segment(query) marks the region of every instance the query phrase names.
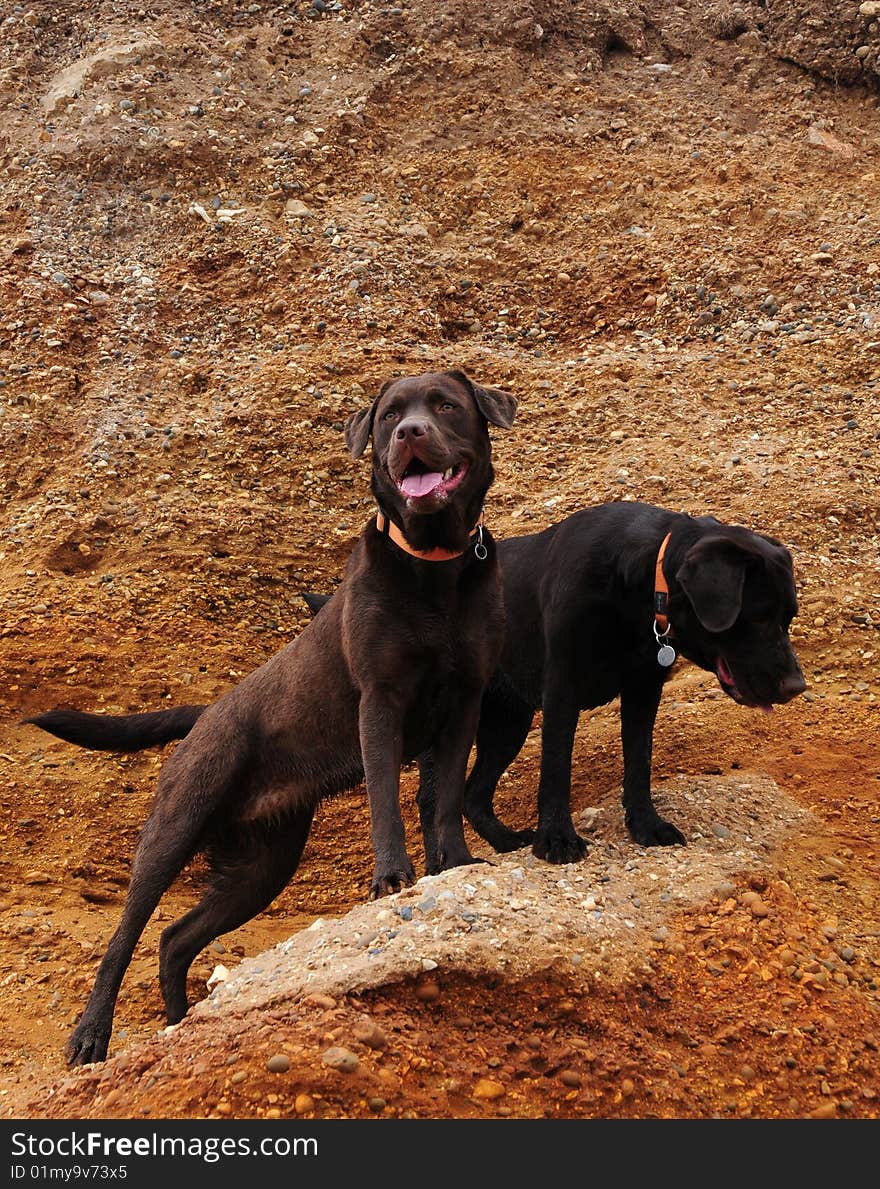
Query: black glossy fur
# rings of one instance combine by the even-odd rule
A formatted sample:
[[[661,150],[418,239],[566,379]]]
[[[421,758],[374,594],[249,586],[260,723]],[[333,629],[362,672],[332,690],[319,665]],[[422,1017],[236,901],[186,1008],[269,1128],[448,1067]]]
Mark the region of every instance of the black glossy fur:
[[[790,700],[806,688],[787,630],[797,608],[791,555],[777,540],[738,526],[726,526],[711,517],[694,518],[641,503],[617,502],[583,510],[541,533],[499,542],[507,629],[500,668],[483,697],[477,737],[477,756],[466,786],[465,813],[476,830],[500,852],[534,841],[535,855],[556,863],[580,859],[587,846],[574,830],[570,808],[572,746],[580,711],[607,703],[619,695],[624,766],[623,797],[626,825],[635,841],[645,846],[684,843],[682,832],[658,815],[650,793],[653,729],[662,689],[671,672],[658,664],[653,605],[656,560],[663,537],[672,532],[663,565],[669,588],[669,615],[676,652],[717,676],[724,691],[743,705],[767,707]],[[543,711],[537,833],[509,831],[493,813],[496,783],[523,746],[536,709]]]
[[[180,1020],[187,1010],[186,975],[193,958],[213,938],[238,927],[266,907],[289,881],[299,863],[315,809],[322,799],[367,779],[375,863],[371,892],[374,897],[413,881],[397,795],[401,763],[430,751],[432,788],[436,787],[430,867],[436,871],[472,861],[463,834],[462,805],[467,759],[474,738],[482,691],[496,666],[503,638],[503,614],[495,546],[488,532],[483,537],[489,555],[477,558],[471,535],[493,475],[487,422],[508,427],[517,403],[508,394],[477,386],[456,371],[395,380],[385,385],[373,405],[348,419],[345,439],[354,458],[362,455],[372,434],[372,491],[413,549],[462,551],[456,559],[439,562],[412,557],[370,523],[354,547],[343,581],[326,607],[294,641],[209,707],[183,707],[153,715],[99,716],[56,710],[29,721],[83,746],[129,750],[187,735],[163,766],[150,815],[138,843],[123,917],[104,955],[86,1009],[66,1048],[73,1065],[103,1059],[109,1043],[116,998],[138,938],[166,889],[195,852],[205,851],[211,867],[210,886],[198,906],[163,931],[160,950],[160,980],[169,1022]],[[413,498],[399,485],[414,468],[444,478],[442,488]]]

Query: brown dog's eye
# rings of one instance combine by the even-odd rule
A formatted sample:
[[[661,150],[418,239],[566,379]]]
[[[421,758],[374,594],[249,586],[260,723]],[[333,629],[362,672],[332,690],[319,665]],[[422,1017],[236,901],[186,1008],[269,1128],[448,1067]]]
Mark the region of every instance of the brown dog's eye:
[[[395,410],[389,410],[383,415],[383,420],[387,421],[391,421],[396,419],[398,415]]]
[[[449,401],[444,401],[439,405],[440,411],[454,411],[457,407],[455,404]]]

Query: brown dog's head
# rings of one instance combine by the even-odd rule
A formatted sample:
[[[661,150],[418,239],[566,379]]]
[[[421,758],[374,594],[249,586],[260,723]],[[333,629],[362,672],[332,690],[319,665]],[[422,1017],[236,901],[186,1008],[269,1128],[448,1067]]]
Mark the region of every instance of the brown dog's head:
[[[675,590],[670,590],[669,614],[674,625],[675,645],[687,658],[716,675],[722,690],[736,702],[769,711],[773,703],[785,703],[804,691],[806,684],[789,637],[789,626],[798,609],[791,554],[779,541],[738,526],[725,526],[705,517],[706,532],[687,551],[675,574]]]
[[[453,371],[387,380],[371,407],[350,416],[345,427],[346,444],[354,458],[361,457],[372,435],[372,491],[380,506],[400,526],[411,545],[419,551],[436,547],[463,549],[481,511],[485,494],[493,479],[488,423],[507,428],[513,423],[517,401],[508,393],[474,384],[464,373]]]

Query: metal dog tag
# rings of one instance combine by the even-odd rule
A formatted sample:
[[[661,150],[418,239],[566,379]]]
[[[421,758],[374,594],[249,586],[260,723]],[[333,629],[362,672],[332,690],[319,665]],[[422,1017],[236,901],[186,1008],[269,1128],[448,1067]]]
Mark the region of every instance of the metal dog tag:
[[[669,667],[676,661],[676,653],[673,647],[668,644],[663,644],[660,648],[657,654],[657,661],[664,668]]]

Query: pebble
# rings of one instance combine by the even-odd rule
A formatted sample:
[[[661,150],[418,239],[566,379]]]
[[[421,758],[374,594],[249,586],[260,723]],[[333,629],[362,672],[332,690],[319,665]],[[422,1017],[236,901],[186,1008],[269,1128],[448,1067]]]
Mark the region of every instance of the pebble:
[[[337,1006],[336,1000],[331,996],[318,993],[313,993],[305,997],[304,1002],[311,1005],[327,1010],[331,1010]]]
[[[710,827],[713,833],[720,839],[726,839],[730,837],[730,829],[721,823],[713,823]]]
[[[433,981],[426,981],[418,984],[415,989],[415,995],[417,999],[423,1002],[436,1002],[440,997],[440,988],[437,982]]]
[[[285,1054],[276,1054],[269,1058],[267,1065],[267,1071],[275,1073],[283,1073],[288,1071],[290,1067],[290,1058]]]
[[[832,1100],[822,1104],[808,1114],[810,1118],[819,1119],[828,1119],[837,1117],[837,1104]]]
[[[238,1085],[245,1081],[247,1077],[246,1071],[242,1070],[234,1073],[230,1079],[231,1084]]]
[[[374,1113],[381,1113],[386,1108],[386,1100],[381,1097],[372,1097],[368,1099],[369,1109]]]
[[[384,1049],[388,1043],[387,1034],[372,1020],[367,1018],[356,1023],[353,1029],[353,1034],[356,1040],[372,1049]]]
[[[296,1113],[301,1115],[312,1112],[315,1108],[315,1103],[313,1098],[307,1093],[300,1093],[295,1097],[294,1108]],[[280,1117],[277,1113],[274,1117]]]
[[[566,1086],[572,1088],[580,1088],[582,1084],[582,1080],[580,1074],[572,1070],[566,1069],[561,1072],[559,1076],[562,1083]]]
[[[634,1093],[635,1087],[633,1081],[628,1078],[624,1078],[621,1084],[621,1092],[624,1097],[630,1097]]]
[[[489,1101],[495,1100],[504,1096],[506,1092],[504,1086],[492,1079],[482,1078],[477,1081],[473,1091],[473,1097],[477,1099]]]
[[[341,1073],[349,1074],[353,1073],[359,1068],[359,1059],[355,1054],[341,1046],[335,1046],[326,1050],[321,1056],[322,1063]]]

